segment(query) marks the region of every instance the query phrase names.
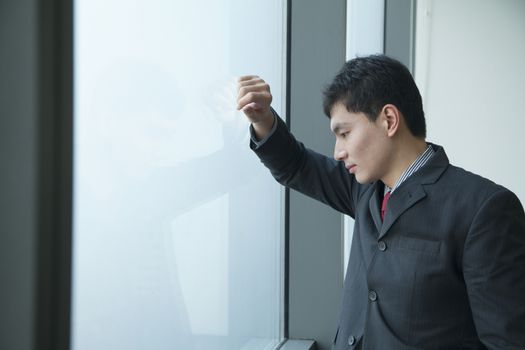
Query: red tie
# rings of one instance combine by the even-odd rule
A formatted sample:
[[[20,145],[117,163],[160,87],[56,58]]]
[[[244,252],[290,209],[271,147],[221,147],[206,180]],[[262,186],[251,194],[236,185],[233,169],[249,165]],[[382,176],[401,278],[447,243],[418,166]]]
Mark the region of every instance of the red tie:
[[[387,203],[390,197],[391,193],[389,190],[384,196],[382,203],[381,210],[381,217],[383,221],[386,213]]]

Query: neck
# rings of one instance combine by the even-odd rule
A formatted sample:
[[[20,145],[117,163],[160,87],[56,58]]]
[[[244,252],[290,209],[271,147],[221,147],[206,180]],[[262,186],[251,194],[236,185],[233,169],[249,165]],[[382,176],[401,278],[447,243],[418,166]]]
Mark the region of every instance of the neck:
[[[381,179],[386,186],[393,188],[398,180],[405,171],[426,149],[428,147],[424,138],[412,138],[407,141],[400,143],[394,148],[396,150],[392,152],[391,165],[389,170],[385,176]]]

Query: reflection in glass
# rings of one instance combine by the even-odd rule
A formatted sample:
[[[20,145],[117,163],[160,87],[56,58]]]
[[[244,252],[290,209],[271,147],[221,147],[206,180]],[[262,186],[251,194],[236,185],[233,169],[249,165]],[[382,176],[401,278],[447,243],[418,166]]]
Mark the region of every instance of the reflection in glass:
[[[94,349],[271,349],[281,341],[281,191],[248,148],[248,123],[236,109],[236,76],[257,73],[272,85],[275,110],[281,112],[283,76],[283,3],[277,0],[260,2],[233,0],[188,2],[155,0],[151,1],[77,0],[75,4],[75,107],[74,244],[72,346],[73,350]]]

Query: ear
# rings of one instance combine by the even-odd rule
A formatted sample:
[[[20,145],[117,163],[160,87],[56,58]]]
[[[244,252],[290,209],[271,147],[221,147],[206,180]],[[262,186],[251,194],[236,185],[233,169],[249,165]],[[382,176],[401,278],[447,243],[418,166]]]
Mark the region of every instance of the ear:
[[[395,135],[398,130],[400,126],[401,120],[401,113],[395,105],[391,104],[386,104],[382,109],[381,113],[383,117],[382,123],[386,131],[388,136],[391,137]]]

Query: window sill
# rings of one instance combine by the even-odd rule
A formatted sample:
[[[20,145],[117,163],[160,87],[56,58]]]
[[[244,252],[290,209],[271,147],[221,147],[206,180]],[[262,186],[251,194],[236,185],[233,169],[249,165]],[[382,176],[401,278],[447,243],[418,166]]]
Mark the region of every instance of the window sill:
[[[315,341],[311,340],[288,340],[278,349],[281,350],[315,350],[316,346]]]

